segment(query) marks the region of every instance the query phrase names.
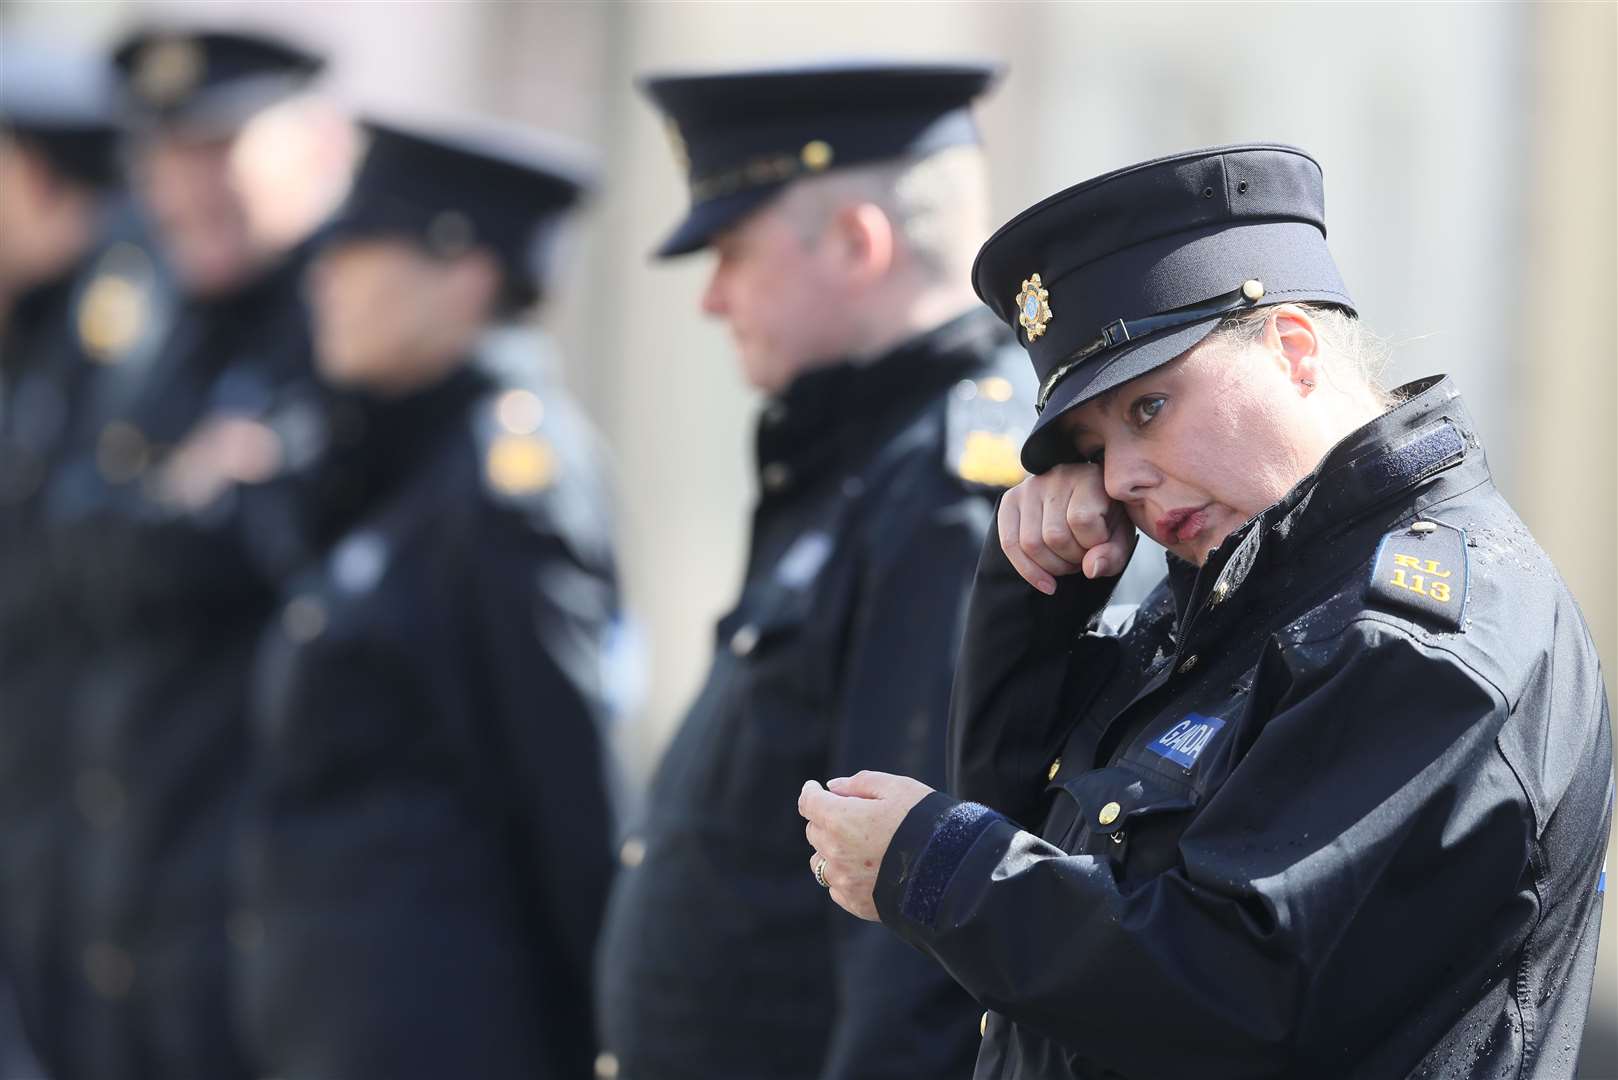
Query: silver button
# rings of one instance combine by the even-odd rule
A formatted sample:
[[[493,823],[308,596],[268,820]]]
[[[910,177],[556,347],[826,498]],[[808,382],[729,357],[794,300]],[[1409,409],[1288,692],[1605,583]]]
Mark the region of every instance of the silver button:
[[[760,636],[758,628],[752,624],[746,624],[739,628],[732,636],[730,640],[730,648],[734,655],[741,657],[746,657],[752,652],[758,643]]]
[[[1197,665],[1199,657],[1194,654],[1181,663],[1178,669],[1179,673],[1185,674],[1191,671]]]
[[[314,640],[324,633],[327,625],[327,614],[325,606],[318,597],[311,595],[295,597],[284,606],[282,613],[282,628],[287,637],[297,644],[304,644]]]
[[[778,492],[784,489],[790,484],[792,477],[790,467],[778,462],[773,462],[765,465],[761,471],[761,480],[766,491],[773,492]]]
[[[594,1064],[594,1076],[600,1080],[614,1080],[619,1074],[619,1062],[616,1056],[610,1052],[601,1052],[596,1058]]]
[[[74,786],[75,801],[81,814],[92,826],[103,830],[111,828],[121,819],[126,805],[126,793],[121,781],[108,770],[96,768],[82,771],[75,779]]]
[[[763,413],[763,420],[767,426],[778,426],[787,419],[788,410],[784,403],[775,401],[768,404]]]
[[[126,997],[132,988],[135,976],[135,962],[126,950],[107,942],[95,942],[85,947],[82,958],[85,978],[95,993],[104,998],[115,999]]]
[[[646,845],[644,840],[636,836],[632,836],[625,839],[620,849],[619,855],[621,864],[627,868],[634,868],[639,866],[644,860],[646,852]]]

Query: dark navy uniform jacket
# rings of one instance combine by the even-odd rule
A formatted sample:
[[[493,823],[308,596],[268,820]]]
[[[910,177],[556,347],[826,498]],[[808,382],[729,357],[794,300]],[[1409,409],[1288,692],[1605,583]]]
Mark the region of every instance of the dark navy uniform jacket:
[[[930,962],[880,929],[830,908],[807,866],[795,797],[805,778],[842,775],[868,763],[941,781],[948,691],[970,574],[991,521],[993,494],[1022,475],[1014,461],[1028,398],[1013,393],[1026,368],[992,320],[973,312],[911,342],[872,364],[837,366],[805,374],[765,409],[757,436],[762,495],[755,510],[745,584],[735,609],[719,620],[713,669],[654,777],[645,814],[623,846],[599,967],[604,1052],[597,1075],[627,1078],[823,1078],[948,1076],[969,1071],[975,1050],[975,1004]]]
[[[290,581],[261,649],[256,680],[254,776],[241,870],[242,906],[233,922],[245,1036],[258,1073],[302,1080],[435,1080],[456,1076],[534,1080],[588,1075],[594,1055],[588,972],[614,861],[600,732],[601,660],[617,611],[617,594],[595,466],[564,398],[467,367],[430,391],[364,406],[359,459],[323,469],[354,469],[347,486],[365,494],[339,517],[318,524],[325,541]]]
[[[1310,479],[1230,535],[1201,569],[1175,561],[1166,582],[1120,631],[1095,620],[1108,585],[1069,578],[1050,599],[1020,581],[993,541],[984,549],[951,720],[952,792],[929,795],[903,822],[882,864],[876,899],[883,922],[934,958],[989,1009],[977,1077],[1571,1077],[1589,997],[1599,928],[1601,864],[1611,815],[1611,752],[1606,699],[1594,647],[1578,609],[1547,558],[1495,488],[1466,410],[1447,378],[1405,386],[1407,400],[1337,445]]]
[[[73,313],[71,331],[85,348],[108,346],[69,402],[70,427],[17,542],[22,588],[8,591],[3,615],[9,637],[23,642],[0,673],[5,693],[5,825],[8,837],[4,887],[5,945],[26,1022],[43,1062],[57,1080],[249,1076],[230,1025],[227,926],[234,813],[244,774],[248,680],[255,644],[276,595],[247,560],[228,501],[202,515],[177,514],[154,499],[149,482],[169,451],[208,416],[227,410],[249,416],[271,407],[278,391],[310,376],[307,323],[299,290],[302,255],[296,252],[235,295],[212,302],[170,303],[152,261],[131,244],[112,244],[100,257]]]

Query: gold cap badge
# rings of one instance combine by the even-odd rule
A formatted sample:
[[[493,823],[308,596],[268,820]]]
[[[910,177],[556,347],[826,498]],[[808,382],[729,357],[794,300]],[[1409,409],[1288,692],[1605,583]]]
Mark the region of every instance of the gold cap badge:
[[[1022,282],[1022,287],[1015,300],[1018,311],[1018,320],[1030,342],[1041,336],[1054,316],[1048,302],[1048,292],[1042,285],[1040,275],[1036,273]]]
[[[136,92],[150,104],[161,106],[174,104],[192,91],[201,80],[206,60],[200,46],[190,38],[163,38],[151,42],[142,50],[135,66],[132,81]]]
[[[834,155],[833,148],[825,141],[816,139],[804,145],[800,153],[800,159],[804,167],[813,172],[822,171],[831,165]]]

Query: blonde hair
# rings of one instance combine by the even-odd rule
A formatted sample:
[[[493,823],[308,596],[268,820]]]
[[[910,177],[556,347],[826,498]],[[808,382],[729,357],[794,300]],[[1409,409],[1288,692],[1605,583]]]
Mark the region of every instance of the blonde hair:
[[[1345,393],[1367,393],[1384,411],[1398,402],[1399,396],[1384,386],[1383,378],[1391,353],[1388,342],[1367,328],[1357,316],[1338,306],[1324,303],[1304,302],[1290,305],[1306,313],[1314,325],[1321,346],[1322,368],[1325,377]],[[1223,345],[1244,347],[1261,341],[1270,317],[1277,313],[1277,307],[1269,306],[1241,311],[1225,317],[1209,337]]]

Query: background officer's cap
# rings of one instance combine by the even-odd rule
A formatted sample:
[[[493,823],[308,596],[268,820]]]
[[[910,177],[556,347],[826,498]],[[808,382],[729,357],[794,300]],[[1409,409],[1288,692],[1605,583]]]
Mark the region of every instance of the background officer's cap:
[[[1256,306],[1290,302],[1325,302],[1355,312],[1326,245],[1322,170],[1314,159],[1296,147],[1251,143],[1187,152],[1120,169],[1059,192],[1017,215],[990,237],[978,254],[972,277],[977,296],[1019,334],[1040,382],[1040,415],[1020,455],[1026,470],[1036,474],[1077,456],[1056,419],[1068,410],[1177,357],[1205,338],[1224,315]]]
[[[684,254],[703,248],[714,236],[766,202],[793,179],[833,169],[928,152],[952,145],[977,143],[979,137],[968,107],[998,74],[994,67],[978,64],[861,63],[703,74],[651,76],[642,80],[642,88],[665,114],[677,158],[688,173],[692,200],[688,216],[655,252],[660,258]]]
[[[582,152],[552,138],[483,121],[460,121],[452,131],[441,131],[372,117],[364,122],[370,141],[347,200],[321,234],[323,242],[363,236],[398,236],[420,244],[432,254],[448,258],[481,247],[499,258],[509,284],[529,292],[528,300],[542,292],[545,263],[562,213],[577,204],[592,180]]]
[[[138,130],[181,129],[206,134],[229,135],[259,111],[303,90],[323,69],[325,59],[290,41],[258,32],[194,29],[152,26],[135,30],[123,39],[113,53],[129,123]]]
[[[119,180],[119,131],[111,71],[100,56],[7,37],[0,44],[0,122],[0,129],[38,152],[59,175],[98,189],[115,186]]]

